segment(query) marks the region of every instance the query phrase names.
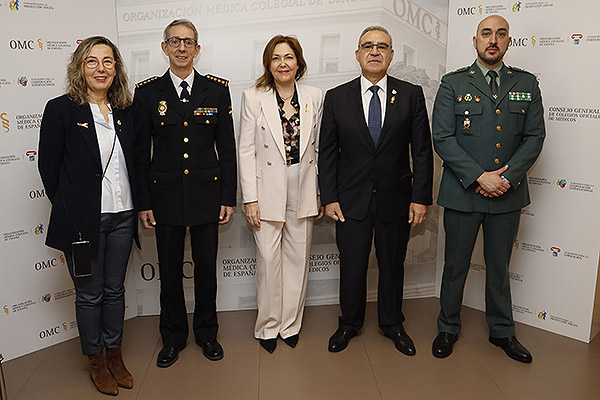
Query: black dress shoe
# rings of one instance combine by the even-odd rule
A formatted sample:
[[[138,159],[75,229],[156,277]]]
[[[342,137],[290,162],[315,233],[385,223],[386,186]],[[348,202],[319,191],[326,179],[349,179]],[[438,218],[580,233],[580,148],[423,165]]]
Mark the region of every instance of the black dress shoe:
[[[178,359],[178,354],[180,350],[178,348],[171,346],[164,346],[158,355],[157,360],[157,366],[161,368],[166,368],[170,366],[175,363]]]
[[[384,332],[385,336],[392,339],[394,343],[397,350],[406,355],[411,356],[416,355],[416,349],[414,344],[412,340],[403,328],[390,331]]]
[[[273,338],[269,339],[259,339],[259,341],[262,347],[267,351],[272,354],[275,350],[277,346],[277,340],[276,338]]]
[[[432,354],[437,358],[443,358],[447,357],[452,354],[453,349],[453,345],[457,340],[459,336],[446,332],[440,332],[436,337],[433,342],[432,349]]]
[[[349,342],[352,337],[356,336],[357,332],[353,330],[345,330],[340,328],[330,337],[329,342],[328,350],[331,352],[338,352],[344,350],[347,346]]]
[[[222,359],[224,355],[222,347],[216,339],[211,341],[199,341],[195,342],[203,349],[203,355],[208,359],[212,361],[216,361]]]
[[[295,348],[298,342],[299,336],[299,334],[296,334],[286,338],[282,338],[283,340],[289,347],[294,348]]]
[[[520,362],[527,363],[532,363],[532,356],[528,350],[514,337],[502,338],[496,338],[489,336],[489,342],[503,349],[506,354],[511,358]]]

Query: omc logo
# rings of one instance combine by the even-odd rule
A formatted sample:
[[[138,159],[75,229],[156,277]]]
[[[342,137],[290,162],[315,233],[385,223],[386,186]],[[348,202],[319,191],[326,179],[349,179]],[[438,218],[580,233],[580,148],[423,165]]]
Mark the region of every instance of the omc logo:
[[[557,257],[559,256],[561,251],[563,251],[558,247],[553,246],[549,248],[550,252],[552,256]]]
[[[34,40],[25,40],[13,39],[9,41],[9,45],[10,49],[15,50],[35,50],[36,46]]]
[[[52,259],[45,260],[41,260],[34,263],[34,268],[36,271],[40,271],[48,269],[55,267],[57,267],[59,262],[57,258],[50,258]],[[63,265],[65,264],[63,255],[60,256],[60,261]]]
[[[539,318],[537,319],[546,320],[547,316],[547,312],[544,310],[543,310],[539,312],[537,316]]]
[[[51,300],[51,294],[49,293],[46,294],[41,297],[41,300],[46,303],[50,302]]]
[[[527,47],[528,45],[529,38],[527,37],[523,37],[519,38],[512,38],[511,43],[510,41],[509,46],[514,47]]]
[[[28,82],[28,80],[26,76],[22,76],[18,78],[17,77],[17,82],[20,86],[25,87],[27,86]]]
[[[2,122],[2,126],[5,131],[5,133],[9,133],[10,129],[10,122],[8,118],[7,117],[7,113],[3,112],[4,113],[0,113],[0,119]]]
[[[512,10],[514,12],[519,12],[521,11],[522,3],[521,1],[517,1],[514,5],[513,3]]]
[[[557,186],[563,189],[565,188],[567,184],[567,180],[562,178],[557,180]]]
[[[43,234],[44,232],[44,225],[41,223],[39,223],[33,230],[33,232],[37,235]]]
[[[5,314],[8,315],[9,315],[9,310],[8,305],[4,305],[3,308]]]
[[[11,10],[18,11],[20,10],[20,0],[13,0],[9,2],[9,7]]]
[[[51,328],[45,329],[39,332],[39,338],[43,340],[57,335],[61,333],[61,327],[62,326],[58,325]],[[63,326],[64,328],[64,323]]]
[[[476,13],[477,7],[471,6],[473,7],[459,7],[457,10],[457,15],[462,16],[471,16],[476,15]],[[480,12],[479,12],[481,15],[482,8],[481,4],[479,7],[480,8]]]
[[[575,45],[579,45],[581,41],[581,40],[584,36],[583,35],[578,33],[575,33],[571,35],[571,39],[573,39],[574,46]]]

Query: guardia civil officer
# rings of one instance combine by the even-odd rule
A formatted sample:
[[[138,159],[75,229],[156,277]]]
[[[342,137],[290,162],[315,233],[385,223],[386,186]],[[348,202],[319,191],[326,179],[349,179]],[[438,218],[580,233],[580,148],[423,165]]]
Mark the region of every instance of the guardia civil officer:
[[[172,22],[165,28],[162,50],[169,59],[170,68],[163,76],[152,78],[138,84],[134,98],[134,108],[136,127],[136,169],[140,176],[137,192],[140,202],[139,218],[145,228],[155,229],[160,273],[160,306],[160,331],[164,345],[157,358],[158,367],[168,367],[178,359],[178,354],[186,345],[188,326],[182,279],[184,244],[187,228],[190,232],[192,256],[194,264],[194,286],[195,304],[193,326],[196,343],[202,347],[204,356],[213,361],[223,358],[223,349],[217,340],[216,289],[216,265],[218,226],[229,222],[236,200],[236,155],[228,81],[207,75],[202,77],[192,66],[200,51],[197,29],[190,20],[180,19]]]
[[[505,65],[502,61],[510,42],[509,23],[500,15],[492,15],[479,22],[473,44],[477,52],[477,59],[472,65],[444,76],[435,101],[432,128],[435,149],[444,162],[444,169],[437,203],[444,207],[445,247],[445,260],[440,299],[441,311],[438,317],[439,333],[432,345],[433,355],[441,359],[450,355],[461,328],[460,313],[464,286],[479,227],[483,226],[486,267],[486,282],[485,301],[490,343],[503,349],[510,358],[527,363],[532,361],[532,355],[515,337],[510,290],[509,265],[512,247],[517,235],[521,209],[530,203],[526,174],[540,154],[545,136],[542,101],[537,79],[533,74]]]

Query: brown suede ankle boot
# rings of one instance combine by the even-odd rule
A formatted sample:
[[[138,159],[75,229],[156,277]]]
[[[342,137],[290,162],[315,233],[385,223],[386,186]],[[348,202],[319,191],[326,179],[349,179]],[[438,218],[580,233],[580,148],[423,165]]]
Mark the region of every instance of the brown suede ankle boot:
[[[88,356],[90,376],[98,391],[104,394],[116,396],[118,393],[117,383],[107,368],[106,359],[103,353],[95,356]]]
[[[108,368],[110,372],[114,377],[118,386],[128,389],[131,389],[133,386],[133,378],[132,376],[125,366],[122,359],[121,347],[117,347],[108,349],[107,350],[107,360]]]

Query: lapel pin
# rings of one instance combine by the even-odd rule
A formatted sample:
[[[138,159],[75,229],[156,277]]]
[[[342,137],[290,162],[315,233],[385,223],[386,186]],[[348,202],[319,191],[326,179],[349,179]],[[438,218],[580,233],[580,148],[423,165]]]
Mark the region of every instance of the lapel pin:
[[[472,99],[472,95],[469,93],[467,93],[464,98],[464,99],[466,102],[470,102]]]
[[[475,71],[474,70],[470,70],[469,73],[470,75],[474,75],[475,73]]]
[[[396,89],[392,89],[391,93],[394,95],[398,93],[397,92]]]
[[[457,102],[459,102],[459,104],[462,100],[462,95],[457,95],[456,98]]]
[[[87,122],[83,123],[78,122],[77,125],[85,128],[88,128],[88,124]]]
[[[119,120],[116,121],[117,125],[121,126],[119,125],[121,125],[121,121]]]
[[[493,94],[493,98],[496,99],[497,99],[498,95],[497,97],[497,94]]]
[[[476,102],[480,102],[481,100],[481,96],[475,96],[475,100]]]
[[[395,96],[392,96],[390,100],[390,104],[394,104],[395,100]]]
[[[160,116],[165,116],[167,111],[167,104],[165,100],[160,100],[158,106],[158,112]]]

